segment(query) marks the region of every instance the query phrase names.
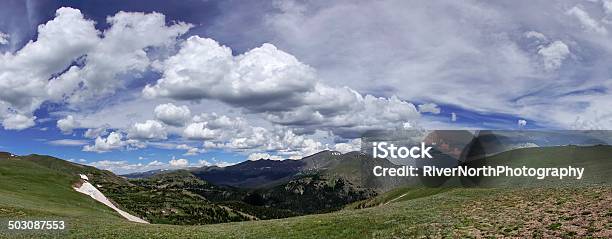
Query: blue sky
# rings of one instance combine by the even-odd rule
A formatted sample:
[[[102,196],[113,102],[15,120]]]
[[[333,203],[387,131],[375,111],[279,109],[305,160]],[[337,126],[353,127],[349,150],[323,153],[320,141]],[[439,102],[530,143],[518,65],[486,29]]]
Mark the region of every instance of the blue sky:
[[[175,1],[8,1],[4,1],[0,14],[0,150],[21,154],[47,154],[123,173],[161,168],[230,164],[249,159],[270,158],[275,159],[298,158],[325,149],[344,151],[357,150],[359,135],[368,130],[412,127],[435,129],[608,129],[612,127],[610,64],[612,45],[608,28],[612,21],[612,4],[608,1],[519,1],[508,3],[443,1],[412,3],[388,0],[372,2],[338,1]]]

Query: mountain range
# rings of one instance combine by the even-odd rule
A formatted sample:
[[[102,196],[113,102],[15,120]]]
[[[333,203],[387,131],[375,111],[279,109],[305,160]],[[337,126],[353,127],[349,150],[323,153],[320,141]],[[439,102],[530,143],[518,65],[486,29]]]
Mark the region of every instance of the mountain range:
[[[7,153],[0,153],[3,162],[33,163],[55,173],[60,173],[68,181],[67,185],[81,184],[78,175],[82,174],[102,193],[120,209],[138,216],[151,223],[176,224],[204,224],[277,218],[336,211],[353,202],[373,197],[382,192],[382,188],[371,187],[366,179],[361,177],[361,169],[372,162],[357,152],[345,154],[329,151],[324,151],[299,160],[265,160],[247,161],[227,167],[209,167],[175,170],[161,170],[142,173],[118,176],[109,171],[62,160],[54,157],[39,155],[18,156]]]
[[[559,237],[574,231],[576,220],[595,220],[599,223],[609,217],[609,204],[602,203],[610,200],[609,157],[612,153],[612,147],[607,145],[569,146],[514,149],[487,157],[468,160],[462,164],[487,165],[506,164],[515,166],[531,162],[546,168],[556,163],[569,163],[586,168],[588,184],[566,184],[562,187],[516,187],[493,189],[488,187],[510,182],[516,185],[535,185],[533,181],[523,178],[473,179],[446,180],[443,187],[410,187],[409,181],[367,177],[362,172],[373,164],[386,163],[357,152],[348,153],[322,152],[299,161],[278,161],[264,160],[250,161],[222,169],[210,167],[203,168],[149,172],[134,178],[118,176],[111,172],[49,156],[39,155],[20,156],[4,152],[0,154],[0,218],[22,219],[33,218],[66,220],[70,228],[68,234],[38,231],[16,237],[29,238],[39,235],[47,237],[128,237],[139,235],[144,238],[213,237],[267,237],[283,235],[290,237],[346,237],[351,235],[392,238],[410,235],[463,237],[462,230],[443,230],[443,228],[477,227],[483,235],[518,236],[526,230],[536,230],[544,235]],[[86,181],[102,193],[117,208],[152,224],[140,224],[127,221],[105,205],[75,190]],[[530,226],[506,226],[514,220],[506,218],[511,213],[513,218],[527,215],[529,219],[541,214],[529,214],[542,208],[542,202],[549,206],[546,213],[553,221],[546,219]],[[238,180],[222,178],[220,172],[238,172],[250,168],[253,173]],[[584,232],[579,235],[609,235],[609,229],[596,224],[593,230],[580,226]],[[517,200],[524,203],[525,210],[506,210],[508,205],[516,205]],[[16,236],[0,229],[0,237],[12,237]],[[251,186],[255,178],[265,186]],[[447,223],[441,228],[428,227],[440,223]],[[482,219],[493,226],[481,227]],[[277,165],[286,165],[275,170],[269,168]],[[214,223],[214,226],[191,226]],[[470,188],[483,184],[486,188]],[[255,221],[284,218],[280,220]]]
[[[520,178],[473,178],[373,177],[371,171],[374,166],[392,167],[397,166],[386,159],[373,158],[368,154],[360,152],[341,153],[334,151],[322,151],[298,160],[250,160],[226,167],[215,166],[174,170],[158,170],[117,176],[111,172],[49,156],[37,155],[18,156],[7,152],[0,152],[0,162],[4,170],[0,171],[0,175],[7,180],[25,176],[14,173],[26,170],[35,172],[32,177],[53,182],[70,191],[83,183],[82,174],[91,185],[121,210],[155,224],[206,224],[281,218],[337,211],[355,203],[363,207],[372,203],[362,203],[402,187],[462,187],[538,184],[545,181],[532,181]],[[515,149],[513,145],[526,142],[517,139],[525,135],[513,136],[509,133],[498,134],[489,132],[481,132],[476,138],[464,132],[438,131],[427,136],[425,140],[438,142],[438,146],[431,151],[439,161],[406,163],[419,167],[428,164],[450,167],[461,165],[477,167],[485,165],[529,165],[543,167],[552,167],[561,164],[570,164],[587,168],[587,176],[583,182],[596,183],[609,183],[606,170],[609,166],[608,156],[612,147],[604,145],[584,146],[526,147]],[[6,186],[10,196],[14,191],[21,192],[20,188],[10,184]],[[52,190],[52,188],[42,187],[37,190]],[[438,191],[424,190],[428,193]]]

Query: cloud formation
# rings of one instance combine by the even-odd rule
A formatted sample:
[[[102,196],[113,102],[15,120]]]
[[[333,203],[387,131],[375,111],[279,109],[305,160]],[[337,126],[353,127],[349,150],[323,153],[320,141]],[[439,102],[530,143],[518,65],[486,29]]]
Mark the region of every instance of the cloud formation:
[[[440,114],[441,110],[435,103],[425,103],[427,104],[422,104],[418,105],[419,112],[424,113]]]
[[[9,40],[8,42],[9,35],[3,32],[0,32],[0,45],[4,45],[9,43]]]
[[[61,139],[57,140],[54,140],[47,142],[52,145],[67,146],[82,146],[87,144],[88,142],[85,140],[66,139]]]
[[[599,22],[591,17],[588,12],[585,11],[582,6],[578,5],[576,5],[567,11],[566,13],[574,17],[581,23],[584,28],[588,30],[599,34],[606,35],[608,32],[606,28],[602,26]]]
[[[72,115],[69,115],[64,118],[57,121],[57,126],[61,131],[62,133],[67,134],[71,134],[76,127],[77,129],[80,125],[80,123],[76,121]]]
[[[94,145],[86,145],[83,147],[83,151],[92,152],[102,153],[110,151],[128,147],[137,148],[142,148],[146,146],[137,140],[131,139],[124,139],[124,135],[120,132],[114,132],[110,133],[107,137],[98,136],[94,141]]]
[[[263,159],[266,160],[283,160],[283,158],[279,156],[275,155],[271,155],[267,153],[253,153],[248,156],[247,160],[254,161]]]
[[[211,39],[192,36],[183,43],[178,53],[161,64],[163,76],[153,85],[147,85],[142,92],[148,98],[163,97],[179,100],[215,99],[246,110],[252,113],[263,113],[271,122],[308,131],[316,129],[330,130],[337,134],[348,137],[355,137],[364,131],[376,128],[388,127],[391,123],[395,124],[417,120],[418,113],[413,105],[396,97],[384,98],[361,94],[347,87],[332,87],[319,82],[314,69],[300,62],[293,56],[276,48],[273,44],[266,44],[237,56],[233,56],[231,49]],[[208,138],[213,133],[203,128],[201,122],[187,126],[185,136],[192,138]]]
[[[290,103],[297,97],[313,88],[315,79],[314,70],[298,61],[295,57],[279,50],[271,44],[265,44],[244,54],[234,57],[230,49],[211,39],[192,36],[183,43],[178,53],[167,60],[162,64],[163,76],[155,85],[147,85],[142,93],[149,97],[167,97],[182,100],[195,100],[207,98],[217,99],[234,105],[243,106],[255,111],[282,110],[294,106]],[[280,100],[289,103],[281,104]]]
[[[168,125],[175,126],[183,126],[186,122],[190,120],[191,116],[191,110],[186,106],[176,106],[170,102],[166,104],[162,104],[155,107],[154,112],[156,118],[164,123]]]
[[[189,163],[187,159],[177,159],[174,158],[168,162],[171,167],[182,168],[186,167],[190,164]]]
[[[28,128],[34,126],[36,117],[35,116],[29,117],[25,116],[21,114],[7,114],[9,115],[5,115],[5,117],[2,122],[2,124],[5,129],[12,130],[20,130]]]
[[[106,19],[110,27],[101,33],[96,29],[93,21],[85,19],[79,10],[65,7],[57,10],[55,18],[39,26],[37,39],[29,42],[16,52],[0,55],[0,92],[0,118],[5,129],[22,129],[33,126],[33,113],[44,101],[66,102],[74,104],[114,94],[116,90],[125,86],[125,78],[121,81],[118,76],[128,74],[132,77],[147,70],[151,62],[146,50],[173,45],[177,37],[187,31],[191,26],[180,22],[167,27],[164,15],[157,13],[146,14],[121,12]]]
[[[128,137],[132,139],[144,139],[148,140],[155,139],[166,139],[167,137],[166,127],[161,123],[157,121],[153,120],[148,120],[143,123],[135,123],[129,130]]]
[[[269,8],[224,12],[206,36],[198,36],[188,23],[168,21],[161,13],[120,12],[107,17],[105,25],[88,20],[78,9],[59,8],[54,18],[38,26],[36,38],[24,43],[23,47],[0,55],[0,120],[4,129],[23,130],[51,118],[62,133],[69,134],[85,129],[84,137],[95,141],[81,148],[86,151],[105,152],[151,146],[182,150],[185,156],[196,156],[208,149],[246,154],[267,153],[270,157],[293,158],[328,148],[345,152],[356,148],[355,139],[368,130],[389,129],[420,126],[418,121],[436,119],[448,124],[448,118],[429,115],[423,119],[420,114],[440,114],[449,107],[456,107],[457,112],[509,115],[511,119],[520,118],[523,122],[509,120],[508,127],[525,127],[528,120],[532,126],[579,129],[612,129],[612,116],[607,109],[612,101],[610,77],[607,69],[612,62],[612,42],[608,33],[612,15],[610,1],[561,2],[535,1],[528,3],[514,3],[511,9],[501,2],[424,2],[416,4],[393,0],[355,2],[342,0],[331,3],[287,1],[271,3]],[[217,38],[219,29],[230,32],[237,39]],[[224,21],[228,19],[242,19],[250,14],[259,14],[248,21]],[[456,122],[457,114],[451,112],[449,121]],[[468,113],[460,122],[473,120]],[[34,115],[40,109],[50,114]],[[415,106],[411,101],[428,103]]]
[[[341,1],[330,4],[318,2],[284,1],[271,4],[272,11],[261,12],[249,10],[235,11],[218,21],[213,29],[221,36],[230,35],[225,29],[232,29],[234,39],[253,39],[269,41],[317,70],[320,81],[329,84],[347,86],[360,92],[368,92],[381,96],[397,95],[410,100],[457,106],[461,108],[486,114],[497,113],[538,120],[540,125],[556,128],[612,128],[612,116],[603,112],[600,103],[611,99],[610,94],[600,93],[609,90],[606,66],[611,64],[612,46],[609,31],[612,8],[609,1],[583,1],[578,4],[574,1],[489,2],[428,1],[417,4],[394,0],[372,1]],[[235,24],[237,19],[250,20],[247,26]]]
[[[563,61],[571,53],[567,45],[561,41],[554,41],[548,45],[543,47],[538,50],[538,54],[540,54],[543,58],[544,63],[544,67],[549,70],[555,70],[562,66],[561,65]]]

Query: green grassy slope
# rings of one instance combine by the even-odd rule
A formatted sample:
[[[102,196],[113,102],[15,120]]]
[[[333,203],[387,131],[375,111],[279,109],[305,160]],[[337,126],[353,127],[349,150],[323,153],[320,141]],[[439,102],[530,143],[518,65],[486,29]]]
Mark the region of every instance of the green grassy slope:
[[[434,195],[452,190],[457,190],[457,188],[448,188],[444,187],[436,188],[429,188],[423,187],[419,188],[405,187],[400,187],[402,188],[397,188],[385,193],[369,199],[353,203],[346,206],[347,209],[357,209],[366,208],[385,205],[392,203],[394,203],[411,200],[425,197],[429,197]]]
[[[124,221],[93,218],[73,224],[67,237],[74,238],[310,238],[407,238],[427,236],[436,238],[443,237],[578,237],[609,238],[612,234],[612,211],[610,207],[612,200],[612,192],[610,188],[593,187],[585,189],[466,189],[454,190],[430,196],[418,198],[360,210],[345,210],[334,213],[304,216],[284,219],[219,224],[199,226],[147,225],[128,223]]]
[[[587,146],[573,146],[563,146],[540,148],[529,148],[512,150],[489,157],[469,162],[467,165],[474,167],[485,166],[483,165],[499,166],[497,165],[519,168],[523,166],[535,168],[556,168],[572,166],[584,168],[584,173],[583,178],[579,181],[568,178],[562,180],[552,177],[544,179],[537,179],[533,177],[468,177],[462,178],[463,185],[471,185],[476,184],[482,186],[540,186],[544,185],[553,186],[577,184],[602,184],[611,185],[612,179],[612,146],[605,145]]]
[[[118,214],[100,203],[76,191],[70,186],[78,180],[78,175],[64,173],[60,171],[52,170],[29,159],[0,159],[0,219],[46,219],[69,218],[75,223],[91,220],[92,215],[110,221],[123,220]],[[2,226],[0,230],[0,235],[7,236],[6,225],[6,220],[2,220]]]

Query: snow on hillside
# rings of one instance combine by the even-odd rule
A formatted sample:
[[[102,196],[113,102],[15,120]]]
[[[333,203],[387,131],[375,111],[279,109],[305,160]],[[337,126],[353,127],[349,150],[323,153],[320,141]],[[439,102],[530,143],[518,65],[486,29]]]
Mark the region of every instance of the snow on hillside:
[[[148,223],[148,222],[138,217],[132,215],[118,208],[107,199],[98,189],[88,182],[88,178],[86,175],[80,174],[81,179],[84,181],[80,187],[73,187],[78,192],[88,195],[94,199],[104,204],[112,209],[116,211],[122,216],[130,221],[141,223]]]
[[[534,143],[530,142],[525,142],[527,143],[521,143],[510,145],[506,150],[520,149],[525,148],[535,148],[540,147],[540,146]]]

